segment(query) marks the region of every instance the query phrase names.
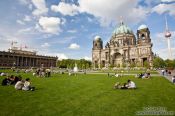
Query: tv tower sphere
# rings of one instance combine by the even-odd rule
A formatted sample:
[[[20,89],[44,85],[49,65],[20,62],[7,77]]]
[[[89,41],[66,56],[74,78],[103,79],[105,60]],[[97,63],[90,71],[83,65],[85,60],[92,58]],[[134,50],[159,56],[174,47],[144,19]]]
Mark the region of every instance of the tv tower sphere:
[[[171,36],[171,33],[168,31],[165,32],[165,37],[168,38],[172,37]]]
[[[166,25],[164,26],[166,26],[165,31],[165,36],[166,38],[170,38],[171,36],[171,34],[168,27],[166,15],[165,17],[165,21]]]

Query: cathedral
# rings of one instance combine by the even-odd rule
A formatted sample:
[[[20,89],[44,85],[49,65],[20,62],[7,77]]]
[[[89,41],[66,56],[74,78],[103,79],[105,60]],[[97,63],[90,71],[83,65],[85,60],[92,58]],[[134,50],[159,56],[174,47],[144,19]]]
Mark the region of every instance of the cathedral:
[[[132,30],[126,25],[121,21],[118,27],[114,30],[111,39],[110,37],[110,41],[105,44],[105,47],[103,47],[103,42],[100,36],[96,36],[93,41],[92,56],[93,69],[94,68],[100,68],[107,67],[105,68],[114,67],[132,67],[130,66],[137,67],[142,67],[146,65],[152,67],[153,54],[152,49],[152,45],[151,41],[149,28],[145,25],[141,25],[137,30],[136,37],[134,34]]]

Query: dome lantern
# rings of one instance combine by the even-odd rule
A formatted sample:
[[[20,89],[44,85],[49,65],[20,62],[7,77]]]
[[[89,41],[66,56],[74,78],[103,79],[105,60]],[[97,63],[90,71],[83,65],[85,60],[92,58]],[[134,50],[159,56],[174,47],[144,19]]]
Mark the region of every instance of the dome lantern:
[[[99,36],[95,36],[94,39],[94,41],[101,41],[101,37]]]
[[[147,29],[149,27],[147,25],[143,24],[139,26],[137,30]]]

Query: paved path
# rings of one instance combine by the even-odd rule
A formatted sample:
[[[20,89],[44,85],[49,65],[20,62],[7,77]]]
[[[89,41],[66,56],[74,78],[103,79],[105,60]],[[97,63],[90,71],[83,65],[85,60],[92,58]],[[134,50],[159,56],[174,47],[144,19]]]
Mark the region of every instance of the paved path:
[[[162,75],[161,70],[158,71],[159,74],[151,74],[151,76],[163,76],[164,77],[171,82],[172,82],[172,76],[175,76],[175,70],[171,72],[171,75],[166,75],[168,74]],[[108,75],[108,73],[104,72],[106,73],[102,72],[87,72],[87,74],[104,74]],[[133,75],[133,76],[137,74],[133,74],[132,72],[132,74],[126,73],[128,74],[125,73],[121,74],[123,73],[119,73],[119,75]],[[114,73],[109,73],[110,76],[116,74]]]
[[[171,82],[172,82],[172,77],[175,76],[175,70],[171,71],[171,75],[165,74],[166,75],[162,75],[162,73],[160,69],[158,72],[161,76],[163,76]]]

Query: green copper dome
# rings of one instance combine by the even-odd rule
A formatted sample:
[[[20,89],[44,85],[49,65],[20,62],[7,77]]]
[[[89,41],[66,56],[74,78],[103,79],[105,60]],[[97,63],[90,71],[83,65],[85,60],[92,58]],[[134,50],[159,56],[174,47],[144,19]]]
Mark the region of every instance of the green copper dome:
[[[116,34],[133,34],[132,30],[126,25],[122,22],[121,24],[120,22],[120,26],[115,29],[113,33]]]

